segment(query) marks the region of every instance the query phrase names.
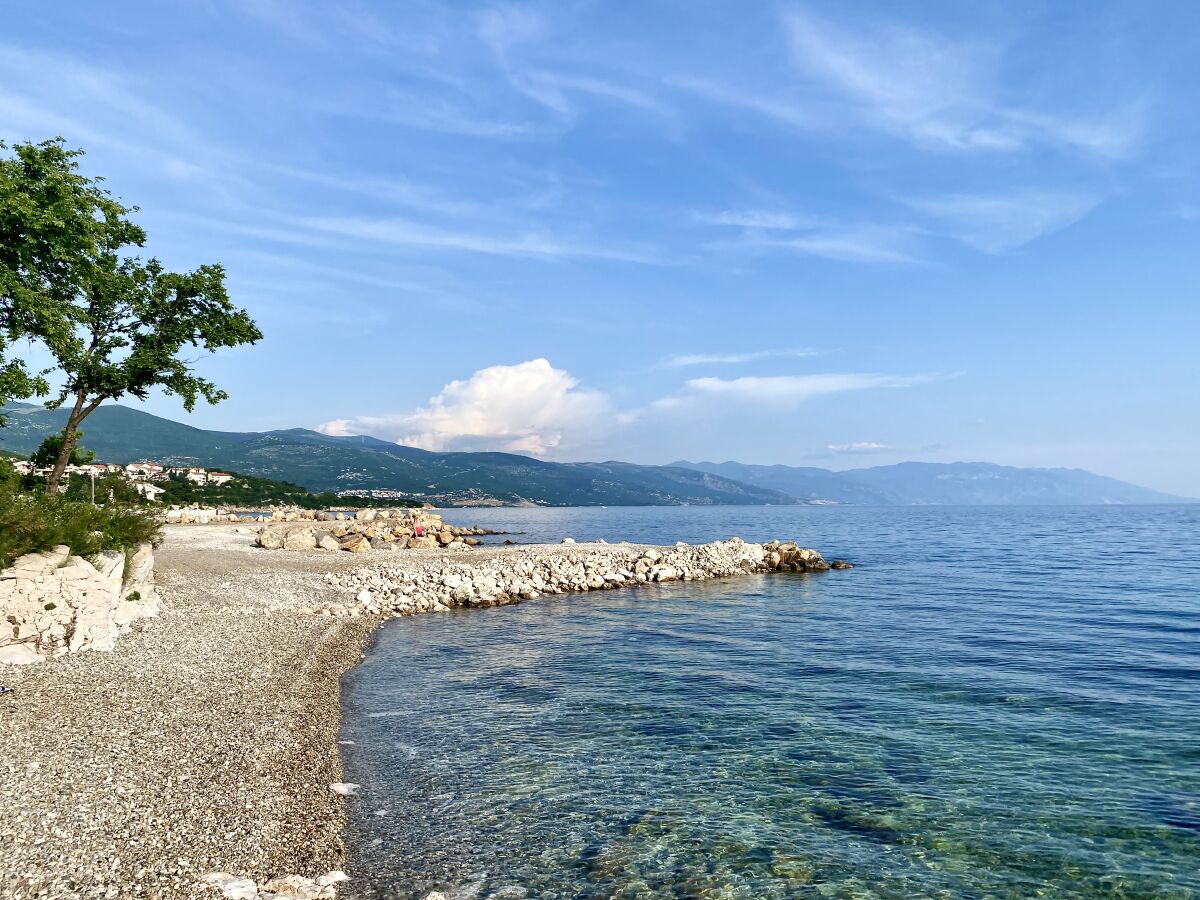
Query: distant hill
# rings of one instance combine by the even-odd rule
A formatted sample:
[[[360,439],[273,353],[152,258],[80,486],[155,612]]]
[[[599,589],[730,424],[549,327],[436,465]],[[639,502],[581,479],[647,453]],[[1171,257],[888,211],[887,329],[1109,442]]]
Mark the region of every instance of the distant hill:
[[[913,462],[837,472],[819,468],[680,461],[673,466],[707,472],[755,486],[783,491],[805,502],[821,500],[847,504],[894,505],[1058,505],[1138,504],[1195,502],[1081,470],[1021,468],[985,463],[927,463]]]
[[[243,433],[207,431],[116,404],[100,407],[83,423],[84,445],[104,461],[120,463],[148,459],[175,464],[204,465],[301,485],[312,492],[376,489],[399,491],[412,498],[439,503],[499,502],[556,505],[650,505],[789,504],[797,501],[780,491],[744,485],[713,474],[687,469],[619,463],[555,463],[507,453],[433,453],[364,436],[334,437],[303,429]],[[27,454],[65,424],[67,412],[14,403],[5,409],[9,424],[0,429],[0,447]]]
[[[118,405],[101,406],[85,421],[83,445],[103,461],[121,463],[149,459],[175,464],[203,465],[299,485],[311,491],[387,490],[400,492],[409,498],[442,504],[499,502],[547,505],[671,505],[835,503],[862,505],[923,505],[1169,503],[1189,501],[1079,470],[1015,468],[984,463],[911,463],[837,472],[819,468],[700,462],[653,466],[617,462],[557,463],[509,453],[434,453],[366,436],[330,436],[301,428],[264,432],[225,432],[205,430]],[[0,428],[0,450],[27,454],[66,423],[67,412],[25,404],[13,404],[3,409],[9,424]]]

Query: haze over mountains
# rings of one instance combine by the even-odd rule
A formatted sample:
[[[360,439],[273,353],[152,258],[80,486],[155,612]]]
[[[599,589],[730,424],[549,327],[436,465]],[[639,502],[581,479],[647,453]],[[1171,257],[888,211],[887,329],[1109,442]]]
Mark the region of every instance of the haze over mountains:
[[[831,503],[869,505],[1094,504],[1173,503],[1190,501],[1076,469],[1026,469],[982,463],[910,463],[838,472],[819,468],[680,461],[665,467],[616,462],[562,464],[509,453],[477,452],[434,453],[365,436],[331,436],[300,428],[266,432],[224,432],[203,430],[117,404],[98,408],[85,423],[83,444],[102,461],[120,463],[148,459],[177,464],[204,465],[299,484],[313,491],[388,490],[436,503],[532,503],[542,505],[635,505]],[[30,454],[47,435],[62,429],[67,412],[24,404],[14,404],[4,409],[9,425],[0,429],[0,449]]]

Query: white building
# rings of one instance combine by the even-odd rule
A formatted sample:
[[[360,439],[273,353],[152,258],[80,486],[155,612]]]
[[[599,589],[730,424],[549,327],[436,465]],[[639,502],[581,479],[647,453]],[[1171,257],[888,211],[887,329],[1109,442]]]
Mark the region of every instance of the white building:
[[[144,481],[160,479],[165,476],[165,468],[157,463],[147,462],[141,462],[139,463],[131,463],[125,466],[125,472],[127,477],[131,480],[140,480]]]
[[[151,483],[138,481],[140,482],[133,482],[133,486],[138,493],[145,498],[152,501],[157,501],[162,494],[166,493],[165,489]]]

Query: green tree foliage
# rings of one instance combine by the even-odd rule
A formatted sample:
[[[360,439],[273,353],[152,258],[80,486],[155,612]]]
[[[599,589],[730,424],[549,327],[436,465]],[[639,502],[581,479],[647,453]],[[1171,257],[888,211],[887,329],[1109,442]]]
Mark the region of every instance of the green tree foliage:
[[[82,287],[87,257],[96,249],[102,231],[116,228],[124,211],[96,182],[78,174],[75,161],[83,151],[65,149],[61,140],[13,146],[11,156],[0,157],[0,403],[48,393],[47,372],[29,372],[23,360],[8,358],[10,345],[23,340],[48,339],[57,343],[71,336],[74,325],[68,309]],[[0,140],[0,151],[9,147]]]
[[[118,475],[108,475],[94,479],[77,477],[68,479],[65,490],[61,493],[68,499],[92,502],[93,495],[96,503],[106,505],[113,503],[152,508],[153,504],[148,503],[129,481]]]
[[[209,351],[255,342],[263,336],[246,311],[233,306],[226,293],[222,266],[208,264],[186,273],[169,272],[155,259],[144,261],[127,251],[144,246],[147,234],[127,217],[136,210],[120,204],[95,180],[78,174],[79,151],[65,149],[62,139],[35,144],[17,144],[0,177],[0,329],[8,342],[24,337],[37,339],[48,348],[60,372],[62,389],[51,408],[72,401],[60,452],[47,481],[47,491],[55,491],[77,440],[78,427],[101,403],[128,395],[144,400],[154,388],[179,396],[190,413],[199,398],[215,404],[228,394],[193,371],[193,361],[183,355],[188,348]],[[43,375],[1,360],[8,372],[5,390],[37,392],[45,387]]]
[[[43,468],[53,465],[61,455],[64,438],[63,432],[59,432],[46,437],[36,451],[31,455],[30,460],[35,468]],[[86,465],[92,463],[95,458],[95,454],[80,447],[78,442],[83,436],[83,432],[79,430],[76,434],[76,442],[70,453],[67,465]]]
[[[47,550],[58,545],[67,545],[76,555],[91,557],[103,551],[114,550],[130,552],[143,542],[158,540],[160,524],[156,517],[137,505],[111,501],[100,508],[82,498],[76,499],[68,495],[23,489],[20,478],[10,466],[0,464],[0,569],[22,554]],[[100,496],[99,481],[96,495]],[[83,479],[74,479],[82,484]]]
[[[370,500],[362,498],[342,498],[330,492],[313,493],[295,484],[245,475],[235,474],[232,480],[223,484],[198,485],[180,474],[176,474],[156,485],[165,489],[161,503],[184,506],[201,505],[250,510],[280,505],[316,510],[339,506],[396,506],[411,505],[404,501],[392,500]]]

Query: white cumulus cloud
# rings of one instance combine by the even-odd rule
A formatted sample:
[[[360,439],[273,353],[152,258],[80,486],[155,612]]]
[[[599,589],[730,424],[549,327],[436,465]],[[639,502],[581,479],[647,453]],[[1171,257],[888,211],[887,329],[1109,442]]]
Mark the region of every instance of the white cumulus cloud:
[[[537,359],[513,365],[499,365],[481,369],[466,379],[451,381],[424,406],[405,414],[337,419],[322,424],[318,430],[331,435],[370,434],[426,450],[498,450],[541,456],[559,449],[574,439],[593,432],[609,419],[610,403],[604,393],[583,387],[566,371],[554,368],[547,359]]]

